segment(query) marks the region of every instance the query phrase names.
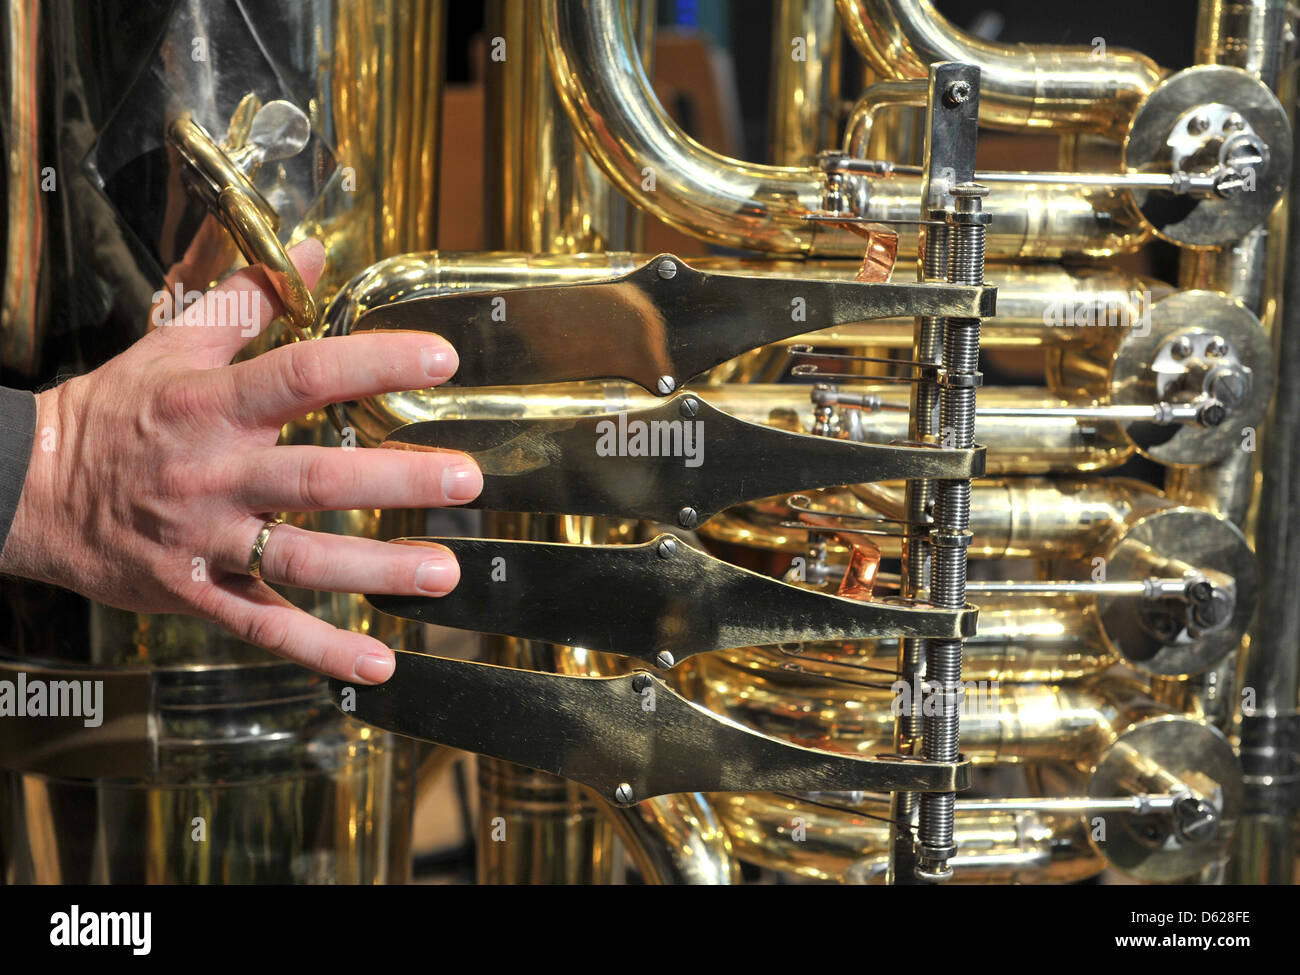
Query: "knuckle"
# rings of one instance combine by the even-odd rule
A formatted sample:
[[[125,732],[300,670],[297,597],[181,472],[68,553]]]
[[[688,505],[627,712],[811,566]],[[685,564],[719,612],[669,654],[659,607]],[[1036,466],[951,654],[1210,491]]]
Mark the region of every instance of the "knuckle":
[[[318,560],[308,537],[288,532],[280,528],[279,552],[274,554],[277,574],[292,584],[311,585],[319,582]]]
[[[244,628],[245,638],[255,645],[282,656],[288,656],[288,649],[290,645],[290,628],[286,620],[279,614],[259,613],[248,620]]]
[[[298,495],[310,510],[328,510],[340,500],[354,495],[358,484],[358,477],[355,465],[339,463],[333,454],[318,454],[302,466],[299,475]]]
[[[314,343],[299,343],[288,347],[282,374],[286,390],[295,399],[312,400],[326,394],[337,385],[337,373],[332,357],[328,356]]]
[[[163,419],[188,420],[200,419],[213,413],[213,404],[204,385],[191,376],[160,384],[154,396],[155,413]]]

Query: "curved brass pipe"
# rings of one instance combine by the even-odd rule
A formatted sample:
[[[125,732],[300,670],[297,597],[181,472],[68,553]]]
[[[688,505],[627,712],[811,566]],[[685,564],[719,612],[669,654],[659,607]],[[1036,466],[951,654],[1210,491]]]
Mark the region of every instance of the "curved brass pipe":
[[[888,823],[864,816],[842,813],[773,794],[719,794],[709,796],[739,858],[762,867],[827,882],[882,882],[881,866],[887,865],[890,834]],[[955,825],[959,853],[953,862],[955,882],[971,883],[1074,882],[1098,874],[1106,864],[1089,846],[1079,817],[958,810]],[[879,815],[887,815],[887,807],[881,805]]]
[[[552,77],[571,120],[584,145],[617,188],[640,207],[684,233],[727,246],[782,253],[830,256],[862,256],[861,239],[843,229],[810,224],[804,217],[820,209],[824,178],[816,168],[764,166],[721,155],[690,138],[669,118],[654,93],[633,42],[630,25],[619,0],[592,0],[584,4],[547,0],[542,6]],[[1046,257],[1074,254],[1101,256],[1135,249],[1148,235],[1131,204],[1108,192],[1077,192],[1071,188],[1033,185],[997,187],[986,206],[993,217],[987,247],[989,258]],[[917,176],[867,180],[871,190],[866,217],[920,219],[921,179]],[[907,254],[915,255],[914,234],[899,239]]]
[[[963,679],[1007,683],[1051,683],[1096,675],[1111,666],[1118,658],[1105,639],[1095,608],[1086,596],[1044,596],[980,597],[978,633],[966,641],[964,649]],[[718,657],[755,675],[781,678],[793,668],[831,680],[890,682],[892,678],[861,669],[867,667],[894,672],[897,654],[896,640],[808,641],[790,648],[762,647],[719,652]]]
[[[625,809],[606,806],[607,817],[624,844],[646,883],[658,885],[730,885],[740,883],[739,861],[734,857],[731,840],[711,805],[712,798],[698,793],[659,796]]]
[[[1037,128],[1068,132],[1096,132],[1117,139],[1123,136],[1137,107],[1162,79],[1162,69],[1139,52],[1121,49],[990,43],[960,31],[938,13],[929,0],[838,0],[840,14],[853,43],[872,68],[887,78],[925,78],[930,63],[949,60],[973,63],[980,67],[980,123],[1010,129]]]
[[[1125,478],[1073,480],[1019,477],[979,479],[972,486],[970,507],[971,557],[990,559],[1032,558],[1036,560],[1086,558],[1107,550],[1112,539],[1139,518],[1172,504],[1162,493],[1142,482]],[[736,505],[697,528],[700,535],[721,543],[763,551],[802,554],[808,550],[807,532],[786,525],[792,516],[785,496]],[[901,484],[883,482],[807,491],[815,508],[839,515],[900,518]],[[887,559],[902,555],[899,536],[874,536],[874,542]]]
[[[962,716],[962,752],[976,765],[1000,765],[1039,762],[1067,763],[1087,772],[1124,729],[1146,717],[1166,713],[1137,683],[1109,675],[1087,681],[1062,684],[1003,684],[969,689]],[[811,747],[869,755],[892,752],[895,718],[892,709],[896,695],[889,675],[877,675],[882,687],[865,688],[809,673],[783,671],[760,674],[717,654],[697,656],[688,663],[692,696],[699,704],[749,727]]]

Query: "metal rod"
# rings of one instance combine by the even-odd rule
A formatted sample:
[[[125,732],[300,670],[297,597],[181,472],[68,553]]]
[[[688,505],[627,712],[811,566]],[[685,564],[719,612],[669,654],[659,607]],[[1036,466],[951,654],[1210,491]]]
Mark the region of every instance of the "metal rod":
[[[975,810],[983,812],[1034,812],[1064,814],[1122,813],[1129,812],[1140,815],[1156,813],[1172,813],[1178,803],[1185,797],[1177,794],[1138,794],[1129,796],[1104,799],[1086,797],[982,799],[960,800],[956,804],[958,811]]]
[[[1181,578],[1153,579],[1106,582],[1076,581],[991,581],[973,580],[967,582],[967,592],[983,594],[1064,594],[1137,596],[1154,599],[1161,598],[1181,598],[1186,596],[1187,580]]]

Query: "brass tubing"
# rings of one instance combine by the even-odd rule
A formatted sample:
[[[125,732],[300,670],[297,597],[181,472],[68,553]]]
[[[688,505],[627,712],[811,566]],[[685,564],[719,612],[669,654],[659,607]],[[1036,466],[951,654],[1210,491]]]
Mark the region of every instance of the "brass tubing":
[[[724,156],[692,140],[664,113],[632,44],[629,25],[618,0],[595,0],[583,4],[546,0],[542,5],[552,75],[568,114],[584,145],[617,188],[640,207],[682,232],[717,244],[772,252],[861,257],[862,240],[844,229],[809,225],[805,215],[822,209],[823,175],[814,167],[763,166]],[[1066,254],[1105,255],[1135,249],[1147,235],[1133,208],[1114,194],[1039,186],[999,187],[987,204],[994,217],[988,240],[989,258],[1052,257]],[[920,177],[901,177],[868,181],[872,191],[867,217],[920,219]],[[916,254],[910,234],[899,238],[905,253]]]
[[[930,64],[937,61],[963,61],[980,66],[981,124],[1002,128],[1104,133],[1113,138],[1122,137],[1136,108],[1159,83],[1162,69],[1140,53],[1123,49],[991,43],[964,33],[942,17],[928,0],[839,0],[839,11],[852,42],[873,69],[885,77],[908,78],[925,77]]]
[[[1033,478],[988,479],[973,484],[971,510],[971,557],[988,559],[1085,560],[1110,550],[1130,524],[1173,503],[1144,483],[1118,478],[1073,481]],[[789,524],[791,513],[785,496],[733,506],[696,529],[703,539],[762,552],[804,556],[808,546],[807,532]],[[880,483],[807,491],[816,509],[847,516],[901,518],[902,486]],[[900,558],[902,546],[898,535],[873,536],[873,541],[886,558]],[[831,565],[842,566],[846,551],[833,542],[827,542]]]
[[[769,150],[771,162],[780,165],[812,165],[821,150],[833,148],[838,141],[841,62],[843,37],[834,0],[779,0],[774,4],[772,39],[772,73],[769,116]]]
[[[977,765],[999,765],[1035,762],[1063,762],[1088,771],[1119,732],[1139,719],[1164,711],[1135,685],[1105,676],[1092,681],[1061,684],[987,684],[968,687],[962,715],[962,753]],[[895,700],[910,700],[920,707],[914,687],[895,688],[887,675],[877,675],[883,687],[865,688],[798,672],[757,674],[719,655],[701,655],[690,661],[691,679],[698,703],[747,726],[804,745],[867,755],[890,753],[893,741]]]
[[[1118,659],[1105,640],[1091,598],[1074,595],[1065,597],[1009,596],[979,598],[979,631],[965,643],[964,679],[1007,683],[1051,683],[1096,675],[1110,666]],[[888,671],[896,667],[896,640],[864,640],[860,641],[809,642],[788,649],[762,648],[721,652],[720,657],[755,674],[779,675],[794,668],[836,679],[892,682],[893,677],[860,669],[870,667]]]
[[[866,816],[843,813],[780,796],[760,793],[712,796],[719,820],[724,824],[739,858],[770,869],[825,882],[882,882],[889,839],[889,824]],[[958,809],[956,816],[956,838],[960,853],[951,861],[957,883],[1074,882],[1099,873],[1105,864],[1088,845],[1078,817],[976,812]],[[866,811],[882,816],[888,811],[884,805]]]
[[[695,793],[663,795],[622,810],[614,810],[609,818],[645,882],[658,885],[728,885],[740,883],[740,865],[734,854],[730,838],[717,816],[713,804],[714,797]]]

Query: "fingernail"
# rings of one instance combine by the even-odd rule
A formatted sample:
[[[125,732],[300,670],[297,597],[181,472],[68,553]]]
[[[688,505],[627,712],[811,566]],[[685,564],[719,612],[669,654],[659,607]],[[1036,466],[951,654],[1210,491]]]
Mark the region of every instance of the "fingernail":
[[[446,558],[437,558],[425,562],[417,568],[415,576],[416,588],[425,593],[436,595],[444,595],[454,588],[458,580],[458,568],[455,563]]]
[[[441,343],[436,345],[428,346],[422,349],[420,355],[421,366],[430,379],[440,382],[450,378],[456,372],[459,362],[457,353],[448,344]]]
[[[477,465],[471,462],[461,462],[445,468],[443,476],[443,493],[450,502],[468,502],[477,497],[482,490],[483,482],[482,475]]]
[[[360,680],[373,684],[382,683],[391,677],[395,669],[395,658],[390,654],[377,654],[367,653],[358,657],[354,664],[354,674]]]

